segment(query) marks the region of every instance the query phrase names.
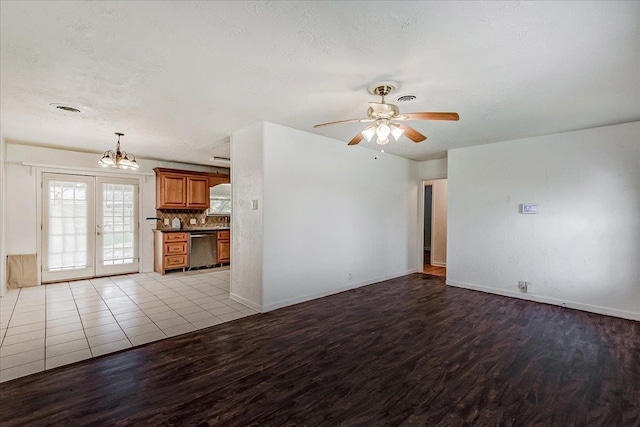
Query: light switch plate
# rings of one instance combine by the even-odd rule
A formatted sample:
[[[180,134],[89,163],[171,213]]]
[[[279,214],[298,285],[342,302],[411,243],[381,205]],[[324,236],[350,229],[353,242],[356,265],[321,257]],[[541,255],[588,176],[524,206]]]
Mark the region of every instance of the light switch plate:
[[[520,212],[524,214],[537,214],[538,212],[538,205],[536,204],[521,204]]]
[[[170,222],[168,218],[166,218],[163,220],[163,224],[167,226],[170,225]]]
[[[197,222],[196,219],[192,218],[189,221],[190,225],[194,225],[198,223]]]

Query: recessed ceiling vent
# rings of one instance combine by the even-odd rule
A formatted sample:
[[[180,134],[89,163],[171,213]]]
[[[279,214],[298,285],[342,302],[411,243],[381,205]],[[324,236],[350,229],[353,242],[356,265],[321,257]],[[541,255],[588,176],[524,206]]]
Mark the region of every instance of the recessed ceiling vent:
[[[414,95],[410,94],[406,94],[404,95],[399,96],[394,100],[397,102],[408,102],[416,100],[418,98]]]
[[[62,111],[74,113],[80,113],[81,111],[77,108],[61,104],[55,103],[51,103],[50,106]]]

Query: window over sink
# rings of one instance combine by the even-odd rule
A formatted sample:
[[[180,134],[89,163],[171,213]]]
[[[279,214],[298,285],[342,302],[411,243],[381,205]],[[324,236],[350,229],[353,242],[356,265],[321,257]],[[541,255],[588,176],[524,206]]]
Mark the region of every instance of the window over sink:
[[[211,216],[222,215],[227,216],[231,214],[231,184],[227,183],[223,183],[210,188],[210,204],[206,215]]]

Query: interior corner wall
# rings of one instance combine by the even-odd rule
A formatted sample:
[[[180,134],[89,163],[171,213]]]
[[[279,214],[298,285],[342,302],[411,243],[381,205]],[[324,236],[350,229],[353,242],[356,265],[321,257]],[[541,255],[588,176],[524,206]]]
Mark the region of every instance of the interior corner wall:
[[[419,251],[417,222],[419,185],[416,162],[387,154],[375,159],[377,152],[363,147],[348,146],[345,142],[265,122],[264,129],[264,212],[263,309],[266,311],[418,271],[415,254]]]
[[[418,180],[428,180],[443,179],[447,178],[448,170],[448,158],[440,159],[419,162],[417,166],[418,170]]]
[[[632,319],[640,319],[640,121],[625,124],[452,150],[448,153],[448,171],[449,191],[447,284]],[[521,214],[518,207],[523,203],[537,203],[539,214]],[[528,293],[520,293],[517,287],[518,281],[530,281]]]
[[[0,136],[0,297],[4,296],[7,290],[6,281],[6,251],[5,247],[6,243],[6,186],[5,172],[6,150],[6,144],[4,138]]]
[[[431,264],[435,266],[446,267],[447,263],[447,209],[448,187],[446,178],[435,180],[425,181],[424,184],[428,184],[432,186],[432,198],[431,247]]]
[[[263,252],[263,123],[261,122],[238,131],[234,132],[231,138],[231,156],[232,160],[231,173],[232,196],[231,239],[231,274],[230,297],[259,311],[263,310],[262,284]]]

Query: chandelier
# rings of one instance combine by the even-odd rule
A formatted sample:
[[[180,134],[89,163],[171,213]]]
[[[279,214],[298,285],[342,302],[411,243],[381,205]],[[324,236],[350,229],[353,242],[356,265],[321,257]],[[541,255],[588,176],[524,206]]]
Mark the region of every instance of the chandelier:
[[[122,133],[117,132],[115,133],[118,137],[116,151],[111,150],[105,151],[102,158],[98,163],[104,167],[112,167],[118,169],[138,169],[139,167],[134,155],[120,150],[120,137],[125,135]]]

